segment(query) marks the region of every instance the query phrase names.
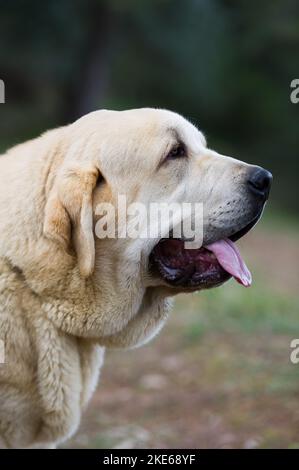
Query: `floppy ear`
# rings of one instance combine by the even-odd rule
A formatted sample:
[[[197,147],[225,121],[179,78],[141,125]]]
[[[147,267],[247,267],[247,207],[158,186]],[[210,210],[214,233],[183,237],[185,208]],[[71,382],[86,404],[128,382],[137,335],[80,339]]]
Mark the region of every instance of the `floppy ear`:
[[[94,269],[95,259],[95,244],[93,230],[92,194],[97,182],[99,176],[99,172],[95,167],[89,168],[74,167],[65,170],[59,175],[50,193],[45,210],[44,233],[46,237],[55,241],[62,245],[66,251],[70,251],[73,247],[77,256],[79,268],[82,276],[87,277],[91,275]]]

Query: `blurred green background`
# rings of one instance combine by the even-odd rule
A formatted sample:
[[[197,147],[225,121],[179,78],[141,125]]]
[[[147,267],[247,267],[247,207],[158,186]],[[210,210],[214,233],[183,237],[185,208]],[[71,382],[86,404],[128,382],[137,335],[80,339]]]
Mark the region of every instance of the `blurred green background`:
[[[233,1],[229,0],[53,0],[40,3],[35,0],[0,0],[0,75],[6,84],[7,104],[0,107],[1,130],[0,139],[2,147],[38,134],[45,129],[66,123],[92,110],[103,107],[119,109],[147,106],[170,108],[183,114],[203,129],[211,146],[217,147],[221,152],[237,156],[246,161],[262,164],[273,171],[276,180],[271,201],[279,208],[290,211],[298,209],[297,176],[299,106],[290,102],[290,82],[299,77],[299,9],[297,0]]]
[[[290,82],[299,76],[299,6],[295,0],[234,1],[229,0],[54,0],[43,2],[28,0],[0,0],[0,77],[6,83],[6,104],[0,106],[0,150],[37,135],[47,129],[68,123],[88,112],[102,107],[117,109],[147,106],[168,108],[183,114],[203,130],[210,146],[222,153],[264,166],[274,173],[274,184],[269,207],[262,222],[241,244],[254,274],[254,285],[249,291],[231,283],[218,290],[177,299],[174,314],[159,338],[137,353],[108,353],[100,387],[89,409],[78,434],[68,445],[74,447],[299,447],[299,367],[290,363],[290,340],[299,336],[298,291],[299,272],[298,223],[298,130],[299,106],[290,102]]]

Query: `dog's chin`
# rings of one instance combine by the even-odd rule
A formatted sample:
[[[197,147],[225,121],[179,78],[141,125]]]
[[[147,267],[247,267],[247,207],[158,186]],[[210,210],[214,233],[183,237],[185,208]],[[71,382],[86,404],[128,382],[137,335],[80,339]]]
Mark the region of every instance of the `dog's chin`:
[[[193,291],[212,288],[219,286],[229,280],[233,276],[220,263],[211,249],[212,245],[204,246],[198,249],[186,249],[184,239],[164,238],[159,241],[153,249],[149,257],[149,271],[154,278],[161,281],[165,285],[171,287],[177,291]],[[245,235],[257,222],[260,215],[234,234],[228,234],[226,243],[231,244]],[[250,285],[251,280],[248,282],[234,276],[238,282],[246,286]]]

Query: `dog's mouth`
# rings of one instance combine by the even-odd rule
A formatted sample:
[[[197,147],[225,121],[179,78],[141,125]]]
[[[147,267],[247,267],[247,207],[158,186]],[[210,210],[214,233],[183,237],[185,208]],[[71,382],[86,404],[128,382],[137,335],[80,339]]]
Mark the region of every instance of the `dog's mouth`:
[[[197,249],[186,249],[184,239],[166,238],[161,239],[151,252],[149,259],[149,263],[150,271],[156,276],[158,276],[169,285],[176,288],[196,290],[215,287],[223,283],[232,277],[239,283],[246,287],[250,287],[252,280],[251,274],[234,242],[244,236],[257,222],[260,216],[258,216],[239,231],[227,237]]]

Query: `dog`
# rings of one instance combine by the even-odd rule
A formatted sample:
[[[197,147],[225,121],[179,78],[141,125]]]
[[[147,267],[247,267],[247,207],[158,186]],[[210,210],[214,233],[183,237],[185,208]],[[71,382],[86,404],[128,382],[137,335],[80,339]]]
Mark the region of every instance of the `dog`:
[[[270,190],[272,175],[266,170],[220,154],[208,148],[204,135],[182,116],[167,110],[145,108],[125,111],[95,111],[64,127],[49,131],[40,137],[12,148],[0,158],[0,339],[5,349],[5,358],[0,367],[0,446],[4,448],[54,448],[72,436],[78,428],[83,410],[87,405],[97,385],[105,348],[134,348],[147,342],[159,332],[167,319],[174,294],[219,286],[232,277],[245,286],[250,284],[251,276],[234,242],[251,229],[260,218]],[[152,202],[165,203],[201,202],[203,206],[203,236],[201,247],[194,249],[185,248],[186,239],[173,237],[170,226],[168,238],[165,234],[160,238],[96,237],[95,227],[102,219],[97,209],[102,203],[116,206],[118,194],[124,194],[128,204],[140,203],[147,208]]]

